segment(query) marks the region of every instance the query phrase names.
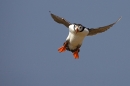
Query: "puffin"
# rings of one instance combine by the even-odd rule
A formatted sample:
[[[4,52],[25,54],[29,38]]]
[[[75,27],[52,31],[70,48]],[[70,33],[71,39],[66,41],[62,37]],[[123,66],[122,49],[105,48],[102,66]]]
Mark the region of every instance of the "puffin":
[[[66,50],[72,52],[73,54],[73,56],[75,59],[79,59],[79,55],[81,44],[82,46],[83,41],[86,36],[92,36],[97,34],[100,33],[104,32],[110,28],[118,22],[122,17],[121,17],[115,22],[111,24],[105,26],[94,28],[90,28],[86,27],[81,24],[77,23],[71,23],[65,19],[54,14],[49,11],[50,14],[54,21],[60,24],[62,24],[68,28],[69,32],[69,33],[65,41],[61,47],[59,49],[58,47],[58,52],[65,52]]]

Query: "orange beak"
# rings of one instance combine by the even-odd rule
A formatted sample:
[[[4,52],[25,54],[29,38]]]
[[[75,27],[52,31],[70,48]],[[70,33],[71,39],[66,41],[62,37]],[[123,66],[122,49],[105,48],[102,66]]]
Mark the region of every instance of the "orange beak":
[[[78,27],[75,31],[77,35],[77,32],[79,32],[78,29]]]

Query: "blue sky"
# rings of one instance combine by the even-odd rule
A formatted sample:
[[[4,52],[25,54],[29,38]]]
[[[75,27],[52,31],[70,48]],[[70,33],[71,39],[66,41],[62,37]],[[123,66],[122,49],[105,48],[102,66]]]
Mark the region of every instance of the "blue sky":
[[[64,1],[58,0],[1,0],[0,3],[0,64],[0,86],[130,86],[130,40],[129,35],[130,31],[129,27],[130,23],[130,1],[128,0],[68,0]],[[61,47],[66,38],[68,34],[68,30],[65,26],[55,23],[50,16],[49,11],[64,18],[73,23],[80,23],[85,26],[90,28],[93,27],[97,27],[106,25],[110,24],[114,22],[121,16],[123,17],[119,22],[106,32],[93,36],[86,37],[81,48],[81,52],[79,53],[80,57],[77,61],[74,59],[71,52],[66,51],[65,53],[58,53],[57,48]]]

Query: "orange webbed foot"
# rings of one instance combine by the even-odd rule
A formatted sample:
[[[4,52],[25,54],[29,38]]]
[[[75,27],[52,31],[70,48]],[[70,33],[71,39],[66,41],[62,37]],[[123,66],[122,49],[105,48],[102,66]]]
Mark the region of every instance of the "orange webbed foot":
[[[73,55],[75,59],[79,59],[78,50],[74,52],[73,51]]]
[[[64,46],[60,47],[58,50],[61,54],[61,52],[65,52],[66,51],[66,47]]]

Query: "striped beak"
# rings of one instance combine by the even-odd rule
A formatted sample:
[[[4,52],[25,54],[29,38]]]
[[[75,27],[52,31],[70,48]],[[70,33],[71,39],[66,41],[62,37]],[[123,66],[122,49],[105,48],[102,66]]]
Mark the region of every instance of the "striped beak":
[[[78,31],[79,33],[78,27],[77,27],[75,31],[77,35]]]

